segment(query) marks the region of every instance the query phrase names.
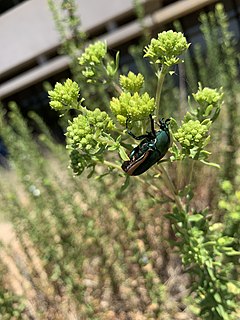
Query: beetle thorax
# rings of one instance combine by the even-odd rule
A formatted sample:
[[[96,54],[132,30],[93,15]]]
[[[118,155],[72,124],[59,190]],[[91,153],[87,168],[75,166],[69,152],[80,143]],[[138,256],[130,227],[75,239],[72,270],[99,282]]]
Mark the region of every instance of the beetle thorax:
[[[164,153],[169,147],[170,140],[169,133],[164,130],[161,130],[156,133],[156,148],[162,153]]]

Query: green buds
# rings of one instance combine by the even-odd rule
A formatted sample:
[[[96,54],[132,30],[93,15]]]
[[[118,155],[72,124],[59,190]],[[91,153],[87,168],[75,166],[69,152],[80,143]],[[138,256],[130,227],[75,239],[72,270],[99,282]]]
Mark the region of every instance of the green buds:
[[[86,115],[79,115],[75,117],[68,127],[66,135],[67,139],[68,148],[72,148],[77,149],[88,152],[95,154],[99,150],[99,146],[98,139],[100,135],[101,137],[102,132],[108,132],[113,129],[114,129],[114,125],[112,121],[109,117],[106,112],[95,109],[94,111],[86,110]]]
[[[139,93],[144,83],[144,78],[142,74],[135,75],[133,72],[129,72],[127,76],[123,75],[120,76],[120,84],[123,91],[118,98],[113,97],[110,103],[110,107],[113,113],[116,117],[120,124],[124,126],[126,125],[126,119],[129,118],[134,121],[142,120],[148,118],[150,114],[154,111],[155,105],[155,101],[153,97],[152,99],[146,91],[143,95]]]
[[[92,111],[85,109],[85,115],[79,115],[73,119],[68,126],[66,135],[67,139],[67,147],[71,152],[70,156],[71,162],[71,166],[75,174],[81,174],[85,167],[94,166],[95,163],[101,159],[103,151],[106,149],[108,140],[107,141],[106,136],[109,131],[114,129],[114,125],[112,121],[105,111],[104,113],[98,109]]]
[[[208,157],[211,153],[204,149],[206,147],[210,140],[209,130],[212,123],[211,120],[207,119],[201,122],[198,120],[186,120],[185,116],[185,120],[182,125],[178,129],[176,122],[172,121],[172,129],[174,130],[173,134],[174,140],[179,143],[174,142],[170,150],[172,154],[171,161],[178,160],[182,160],[185,158],[191,158],[195,160],[198,160],[208,165],[219,167],[217,164],[213,163],[207,162]]]
[[[101,64],[101,63],[107,52],[107,47],[105,42],[98,41],[97,43],[91,44],[86,48],[84,53],[79,57],[79,61],[80,65],[86,65],[95,66]]]
[[[93,83],[100,79],[101,84],[106,82],[113,78],[116,73],[118,69],[119,59],[119,53],[116,54],[116,62],[107,55],[107,46],[106,42],[98,41],[97,42],[88,46],[83,53],[79,58],[79,64],[84,67],[82,73],[85,78],[87,78],[87,82]]]
[[[48,91],[49,96],[50,100],[50,106],[57,111],[65,111],[71,109],[78,109],[80,104],[79,103],[78,98],[79,100],[79,88],[78,84],[70,79],[67,79],[64,84],[62,84],[57,82],[53,90]]]
[[[195,147],[201,147],[204,143],[206,139],[207,135],[211,122],[209,121],[204,123],[204,124],[197,120],[189,120],[188,122],[184,123],[183,124],[174,135],[175,139],[179,142],[184,149],[189,149],[189,150]]]
[[[186,113],[182,126],[178,127],[176,121],[172,118],[171,126],[174,139],[180,144],[173,143],[171,150],[172,154],[171,161],[177,160],[181,160],[187,157],[191,158],[195,160],[199,160],[205,164],[219,168],[219,167],[216,163],[208,162],[206,161],[211,153],[204,149],[210,141],[209,129],[211,125],[215,120],[219,114],[221,109],[223,93],[222,94],[221,90],[206,88],[202,88],[200,83],[199,86],[199,90],[193,96],[196,102],[191,108],[191,111]]]
[[[213,89],[207,87],[203,88],[202,87],[200,83],[199,84],[199,89],[193,96],[195,100],[198,104],[197,111],[197,117],[200,121],[204,119],[209,118],[213,121],[215,121],[218,116],[219,115],[222,102],[223,94],[221,90]]]
[[[187,43],[186,39],[181,32],[174,32],[170,30],[158,34],[158,39],[152,39],[150,45],[145,47],[145,53],[144,57],[149,57],[153,63],[161,64],[169,67],[175,64],[179,63],[179,56],[185,52],[188,48],[191,45]]]
[[[113,113],[117,118],[117,119],[124,127],[126,124],[126,119],[129,118],[134,121],[141,120],[148,118],[149,114],[153,113],[155,106],[155,102],[154,98],[150,98],[149,94],[145,92],[145,93],[141,95],[136,92],[132,95],[132,94],[128,92],[124,92],[117,98],[113,98],[110,102],[110,107]]]
[[[79,58],[79,64],[85,68],[82,72],[82,73],[87,79],[88,77],[88,82],[93,82],[95,77],[98,76],[99,71],[99,67],[101,69],[102,64],[105,57],[107,53],[107,47],[106,42],[104,42],[98,41],[97,43],[91,44],[86,48],[84,52]]]
[[[138,92],[139,92],[142,87],[144,82],[144,78],[142,74],[135,75],[134,73],[130,71],[127,76],[123,75],[120,75],[120,84],[123,90],[131,93]]]

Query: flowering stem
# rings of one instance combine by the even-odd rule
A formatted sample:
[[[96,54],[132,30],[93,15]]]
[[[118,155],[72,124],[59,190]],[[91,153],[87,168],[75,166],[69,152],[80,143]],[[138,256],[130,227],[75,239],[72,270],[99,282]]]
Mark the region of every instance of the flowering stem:
[[[160,115],[160,100],[162,88],[165,76],[167,73],[168,67],[164,65],[163,64],[160,71],[158,70],[156,74],[158,79],[157,85],[156,98],[155,97],[156,103],[156,109],[155,114],[157,119],[159,119]]]

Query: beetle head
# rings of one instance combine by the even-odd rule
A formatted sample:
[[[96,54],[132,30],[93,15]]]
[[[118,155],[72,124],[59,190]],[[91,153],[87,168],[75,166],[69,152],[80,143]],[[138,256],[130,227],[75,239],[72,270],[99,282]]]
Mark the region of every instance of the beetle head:
[[[165,120],[163,119],[165,118],[161,118],[159,121],[159,123],[157,123],[161,130],[166,131],[168,131],[168,127],[169,123],[171,120],[169,118]]]

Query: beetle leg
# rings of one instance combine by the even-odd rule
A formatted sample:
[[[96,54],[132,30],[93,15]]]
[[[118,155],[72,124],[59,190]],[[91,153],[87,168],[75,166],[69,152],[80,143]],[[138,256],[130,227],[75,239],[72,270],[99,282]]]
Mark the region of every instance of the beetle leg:
[[[151,132],[154,138],[155,136],[156,138],[156,134],[154,126],[154,121],[151,114],[148,116],[150,117],[151,127]]]
[[[168,125],[171,120],[170,118],[169,118],[165,120],[165,123]]]
[[[130,130],[129,131],[128,124],[130,120],[130,118],[127,118],[126,123],[126,127],[128,134],[134,138],[134,139],[138,140],[142,140],[148,137],[149,137],[149,133],[142,135],[138,136],[134,135]]]
[[[134,139],[138,140],[142,140],[150,136],[149,135],[149,134],[142,135],[138,136],[135,135],[130,131],[129,130],[127,131],[129,135],[133,137]]]

